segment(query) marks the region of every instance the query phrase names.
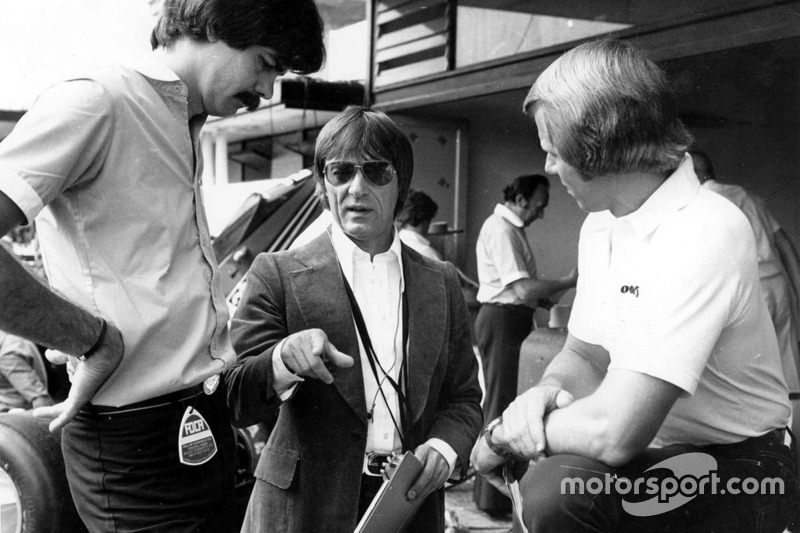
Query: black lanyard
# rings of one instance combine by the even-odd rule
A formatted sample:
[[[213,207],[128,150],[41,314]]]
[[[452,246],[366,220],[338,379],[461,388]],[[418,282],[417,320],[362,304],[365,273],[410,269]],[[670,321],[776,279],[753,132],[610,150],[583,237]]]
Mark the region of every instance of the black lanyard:
[[[402,313],[403,335],[402,347],[403,355],[400,367],[399,378],[401,385],[396,382],[383,368],[377,358],[359,306],[351,288],[342,271],[342,278],[352,310],[357,329],[380,394],[387,408],[400,437],[403,451],[409,450],[406,440],[406,432],[410,425],[409,407],[406,395],[408,380],[407,344],[408,332],[408,304],[405,290],[401,293],[402,303]],[[383,380],[377,371],[379,367],[385,378],[396,391],[398,396],[400,411],[400,426],[396,421],[382,387]]]

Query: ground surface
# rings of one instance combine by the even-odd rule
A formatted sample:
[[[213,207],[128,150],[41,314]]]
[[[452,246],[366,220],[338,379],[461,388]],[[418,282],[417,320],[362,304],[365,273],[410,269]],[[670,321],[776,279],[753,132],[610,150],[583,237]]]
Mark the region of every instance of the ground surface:
[[[448,533],[465,533],[470,532],[493,533],[506,533],[510,531],[512,523],[510,515],[500,518],[494,518],[477,509],[472,499],[472,494],[474,478],[463,483],[446,489],[446,510],[452,515],[454,514],[461,528],[452,527],[447,530]]]

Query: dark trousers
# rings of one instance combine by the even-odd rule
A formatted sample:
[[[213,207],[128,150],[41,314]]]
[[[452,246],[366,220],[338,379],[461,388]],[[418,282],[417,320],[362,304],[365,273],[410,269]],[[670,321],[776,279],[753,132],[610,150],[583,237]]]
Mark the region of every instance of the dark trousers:
[[[517,389],[520,349],[521,345],[532,329],[534,310],[526,306],[505,306],[489,304],[482,304],[475,321],[475,336],[481,355],[486,389],[483,403],[484,419],[487,423],[500,415],[517,396]],[[510,511],[511,501],[480,476],[476,476],[473,499],[479,509],[492,513],[500,513]]]
[[[226,533],[236,531],[234,441],[225,400],[224,387],[220,386],[212,396],[205,395],[203,391],[169,395],[169,403],[155,407],[128,406],[117,409],[86,407],[63,429],[62,446],[70,488],[80,516],[92,533],[149,531]],[[188,406],[194,407],[205,419],[211,429],[218,449],[213,458],[198,467],[180,464],[178,450],[179,425]],[[149,406],[161,403],[156,399],[143,403]]]
[[[692,532],[737,533],[782,532],[790,524],[800,505],[796,467],[792,448],[784,444],[784,430],[777,430],[760,437],[752,438],[738,444],[709,446],[675,445],[657,449],[647,449],[622,468],[612,468],[596,461],[573,455],[555,455],[533,465],[520,482],[524,508],[523,517],[530,533],[551,532],[565,533],[574,532]],[[516,523],[514,531],[521,531]]]

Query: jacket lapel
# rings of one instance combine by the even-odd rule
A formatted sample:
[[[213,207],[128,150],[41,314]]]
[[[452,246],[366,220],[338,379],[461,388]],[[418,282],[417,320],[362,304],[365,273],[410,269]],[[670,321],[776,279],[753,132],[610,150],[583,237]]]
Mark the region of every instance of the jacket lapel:
[[[330,341],[337,349],[354,358],[354,366],[343,369],[334,367],[330,369],[334,379],[334,386],[353,411],[366,423],[367,419],[366,405],[358,341],[352,319],[352,312],[345,290],[337,260],[328,236],[327,231],[297,253],[296,259],[308,267],[287,274],[300,312],[307,327],[324,329]]]
[[[449,311],[443,273],[439,271],[424,267],[421,261],[407,253],[403,246],[403,264],[409,312],[408,357],[409,384],[408,399],[411,409],[412,423],[416,422],[422,414],[428,400],[431,378],[442,351],[446,333],[447,315]]]

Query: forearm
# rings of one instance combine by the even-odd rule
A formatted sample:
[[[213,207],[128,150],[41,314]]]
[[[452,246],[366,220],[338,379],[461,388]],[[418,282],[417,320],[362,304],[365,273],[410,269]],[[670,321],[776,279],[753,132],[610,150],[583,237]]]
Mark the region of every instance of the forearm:
[[[520,417],[513,403],[503,416],[503,421],[492,430],[492,443],[501,451],[493,455],[498,455],[504,451],[534,460],[542,455],[571,454],[578,455],[600,461],[611,465],[624,463],[619,457],[628,457],[627,444],[623,439],[615,439],[614,435],[622,435],[621,431],[613,431],[614,422],[609,413],[596,408],[597,402],[590,399],[582,399],[564,406],[551,405],[541,420],[542,435],[527,444],[522,443],[526,436],[524,426],[530,425],[530,417],[524,416]],[[554,404],[570,403],[571,399],[557,400],[557,391],[549,391]],[[534,448],[533,443],[541,443]]]
[[[100,322],[97,317],[52,292],[38,281],[4,249],[0,248],[0,300],[4,303],[0,308],[0,328],[10,333],[29,339],[41,345],[58,350],[71,355],[81,355],[95,344],[100,332]]]
[[[534,308],[538,306],[538,301],[575,286],[575,282],[568,278],[553,279],[555,280],[535,279],[524,279],[516,281],[514,289],[516,294],[525,301],[526,305]]]
[[[564,350],[556,356],[546,369],[538,385],[556,387],[567,391],[576,399],[585,397],[591,394],[596,390],[603,378],[604,374],[603,370],[586,359],[568,350]]]
[[[608,372],[602,383],[592,395],[556,409],[549,409],[543,418],[545,450],[546,454],[577,454],[603,462],[611,466],[626,464],[636,454],[648,446],[657,433],[668,413],[683,390],[666,381],[639,372],[618,369]],[[504,424],[504,429],[514,431]]]
[[[590,399],[577,400],[574,404],[562,409],[557,409],[548,414],[544,421],[546,442],[545,455],[566,454],[578,455],[599,461],[612,466],[624,464],[623,458],[629,457],[629,452],[624,449],[625,443],[619,442],[614,435],[620,433],[613,430],[613,423],[606,413],[601,413],[592,407]]]
[[[273,350],[271,349],[258,356],[244,356],[240,353],[239,361],[226,373],[227,395],[229,409],[235,426],[243,427],[260,422],[268,414],[280,405],[281,401],[274,389],[271,358]]]
[[[572,343],[568,342],[564,349],[548,367],[539,385],[557,386],[570,393],[575,401],[565,407],[551,410],[544,418],[545,451],[548,455],[569,453],[583,456],[608,463],[616,461],[622,445],[618,438],[623,432],[617,423],[620,419],[614,417],[611,409],[600,407],[609,405],[603,401],[604,394],[597,394],[606,376],[606,367],[601,358],[593,358],[572,349]]]

